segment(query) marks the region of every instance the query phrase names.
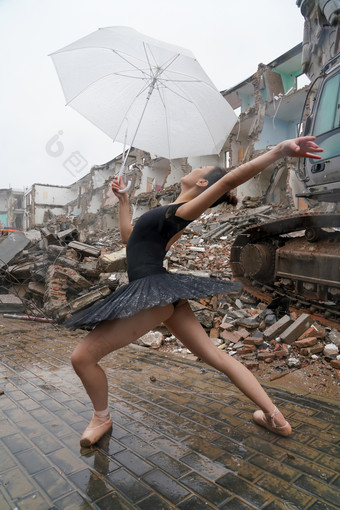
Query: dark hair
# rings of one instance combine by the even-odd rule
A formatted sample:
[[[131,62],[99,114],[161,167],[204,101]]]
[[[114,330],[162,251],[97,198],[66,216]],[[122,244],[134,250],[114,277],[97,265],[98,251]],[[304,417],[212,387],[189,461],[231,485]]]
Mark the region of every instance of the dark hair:
[[[225,169],[217,166],[215,166],[212,170],[207,173],[203,178],[208,181],[208,188],[228,173]],[[214,207],[222,203],[227,203],[236,206],[238,202],[237,198],[233,193],[227,192],[216,200],[210,207]]]

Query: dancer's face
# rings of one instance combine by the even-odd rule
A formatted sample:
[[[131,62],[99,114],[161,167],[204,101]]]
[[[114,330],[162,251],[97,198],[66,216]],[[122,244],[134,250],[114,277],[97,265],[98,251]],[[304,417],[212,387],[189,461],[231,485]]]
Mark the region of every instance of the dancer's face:
[[[182,186],[189,187],[202,186],[202,184],[204,184],[205,179],[204,177],[215,167],[211,166],[207,166],[203,167],[194,169],[188,174],[183,177],[182,176],[181,182]]]

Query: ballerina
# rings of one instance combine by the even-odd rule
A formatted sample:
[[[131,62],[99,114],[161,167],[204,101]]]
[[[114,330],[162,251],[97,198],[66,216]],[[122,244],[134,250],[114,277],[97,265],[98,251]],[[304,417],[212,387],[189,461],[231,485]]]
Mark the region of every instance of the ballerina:
[[[322,159],[316,153],[323,151],[315,142],[315,138],[308,136],[284,141],[262,155],[229,172],[218,167],[204,167],[195,169],[181,179],[181,192],[172,204],[152,209],[140,217],[133,228],[130,220],[128,194],[118,192],[124,188],[123,178],[113,180],[112,189],[119,201],[119,216],[121,239],[127,246],[127,259],[129,283],[103,300],[76,314],[66,321],[66,327],[94,326],[92,330],[76,347],[71,358],[72,365],[80,378],[93,404],[94,414],[80,441],[81,446],[88,447],[97,442],[112,426],[108,403],[108,386],[106,374],[98,363],[106,355],[134,341],[162,323],[195,355],[224,374],[250,399],[261,408],[253,413],[253,418],[256,423],[282,436],[288,436],[293,430],[251,372],[241,363],[216,347],[211,341],[192,311],[187,300],[221,294],[240,292],[242,285],[238,282],[180,274],[169,274],[162,265],[167,251],[174,242],[178,240],[188,224],[196,219],[207,209],[223,202],[235,205],[237,201],[230,191],[255,176],[282,157],[304,157]]]

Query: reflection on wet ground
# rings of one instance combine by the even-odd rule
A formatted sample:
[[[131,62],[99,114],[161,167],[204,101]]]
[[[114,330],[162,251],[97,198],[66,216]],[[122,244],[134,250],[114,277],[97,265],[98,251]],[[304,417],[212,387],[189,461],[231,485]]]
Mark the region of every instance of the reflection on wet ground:
[[[111,431],[93,448],[79,450],[79,439],[92,414],[90,403],[70,365],[69,356],[83,333],[65,331],[50,324],[29,323],[0,319],[0,388],[5,391],[0,397],[0,510],[89,509],[140,509],[151,510],[177,508],[184,510],[196,510],[213,508],[233,510],[259,509],[274,510],[334,510],[339,507],[340,495],[340,407],[334,402],[312,398],[273,389],[269,390],[276,403],[282,407],[295,430],[291,438],[278,437],[252,424],[251,417],[254,406],[221,375],[203,365],[135,347],[129,347],[107,357],[103,363],[109,377],[110,402],[114,423]]]

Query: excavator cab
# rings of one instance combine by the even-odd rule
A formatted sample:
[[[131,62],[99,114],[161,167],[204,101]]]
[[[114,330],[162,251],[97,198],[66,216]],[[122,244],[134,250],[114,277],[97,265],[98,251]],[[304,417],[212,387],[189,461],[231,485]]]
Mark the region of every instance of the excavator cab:
[[[320,80],[314,100],[312,111],[306,121],[304,131],[304,135],[312,135],[316,137],[316,143],[325,150],[322,154],[322,160],[304,159],[300,164],[298,173],[305,184],[306,188],[304,192],[297,195],[302,197],[315,199],[320,201],[329,202],[336,202],[340,201],[340,52],[323,68],[319,76],[314,83]],[[313,85],[309,91],[313,91]]]

